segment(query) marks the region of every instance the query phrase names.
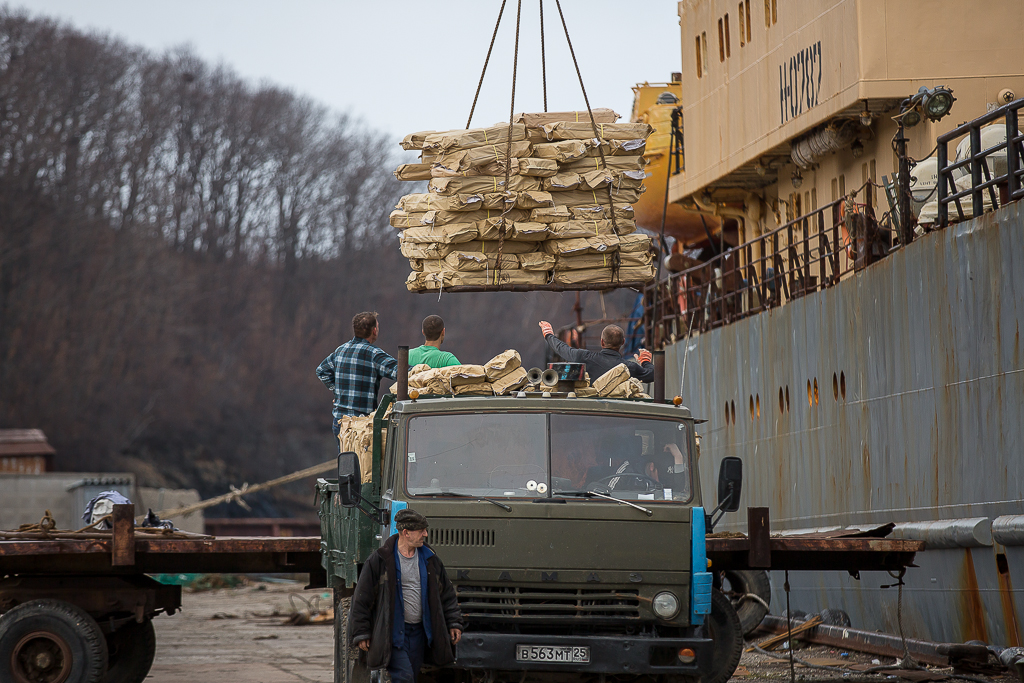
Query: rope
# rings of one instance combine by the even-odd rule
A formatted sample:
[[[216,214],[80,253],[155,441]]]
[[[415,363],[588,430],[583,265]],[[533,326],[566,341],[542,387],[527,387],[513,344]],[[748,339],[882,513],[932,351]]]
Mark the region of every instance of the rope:
[[[603,170],[607,170],[607,164],[601,139],[585,88],[582,76],[574,50],[561,6],[560,0],[555,0],[574,66],[576,71],[595,137],[598,141],[598,150]],[[613,232],[618,234],[612,190],[612,184],[608,183],[607,189]],[[617,266],[613,265],[613,280],[617,275]]]
[[[208,508],[226,502],[236,502],[242,505],[242,496],[248,495],[281,485],[333,470],[337,465],[335,459],[327,462],[295,472],[291,474],[252,486],[245,482],[240,489],[232,485],[230,492],[195,504],[179,508],[159,511],[158,516],[165,519],[180,516],[186,516],[200,510]]]
[[[540,39],[541,57],[542,77],[543,99],[544,112],[548,111],[546,83],[546,70],[545,47],[544,23],[543,0],[539,0],[540,18]]]
[[[486,71],[493,48],[502,17],[506,2],[506,0],[502,0],[502,2],[499,13],[487,53],[470,112],[467,122],[466,129],[470,128],[471,123]]]
[[[516,31],[515,37],[511,95],[507,146],[505,162],[505,185],[504,192],[505,196],[511,198],[511,202],[505,199],[499,226],[499,234],[496,269],[496,279],[500,280],[502,268],[503,245],[506,232],[506,216],[516,203],[510,192],[511,160],[512,142],[514,122],[514,114],[518,59],[518,54],[521,19],[521,10],[522,0],[518,0],[517,5]]]

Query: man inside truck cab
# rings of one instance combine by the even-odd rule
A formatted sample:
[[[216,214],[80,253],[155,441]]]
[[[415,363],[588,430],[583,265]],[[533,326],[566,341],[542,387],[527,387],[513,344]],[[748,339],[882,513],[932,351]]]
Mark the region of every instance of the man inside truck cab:
[[[601,335],[601,351],[574,348],[559,339],[553,332],[552,326],[546,321],[540,321],[539,324],[546,343],[551,350],[565,361],[575,363],[584,363],[592,382],[619,364],[626,364],[631,376],[645,382],[652,382],[654,378],[654,367],[651,353],[645,349],[640,349],[634,360],[625,359],[619,352],[625,341],[625,335],[621,327],[614,325],[609,325],[604,328]]]
[[[352,322],[354,337],[340,346],[319,365],[316,371],[317,376],[334,395],[333,410],[333,431],[336,437],[340,429],[340,421],[343,416],[363,416],[372,413],[376,407],[376,394],[382,378],[397,379],[397,361],[374,344],[380,331],[376,312],[363,312],[355,315]]]
[[[367,666],[373,669],[388,668],[393,683],[415,683],[424,660],[442,667],[455,661],[455,646],[460,640],[464,624],[454,588],[441,561],[426,544],[428,522],[424,516],[410,509],[402,509],[395,514],[395,524],[398,531],[368,558],[359,574],[349,612],[351,644],[366,652]]]

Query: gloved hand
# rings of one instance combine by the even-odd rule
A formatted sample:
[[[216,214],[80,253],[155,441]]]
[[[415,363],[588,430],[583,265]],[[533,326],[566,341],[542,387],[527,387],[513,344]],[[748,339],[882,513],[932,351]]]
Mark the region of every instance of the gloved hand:
[[[639,353],[636,356],[637,362],[641,363],[652,361],[653,356],[651,352],[645,349],[640,349]]]
[[[546,321],[540,321],[539,323],[542,333],[542,335],[546,338],[547,335],[553,334],[553,329],[551,325]]]

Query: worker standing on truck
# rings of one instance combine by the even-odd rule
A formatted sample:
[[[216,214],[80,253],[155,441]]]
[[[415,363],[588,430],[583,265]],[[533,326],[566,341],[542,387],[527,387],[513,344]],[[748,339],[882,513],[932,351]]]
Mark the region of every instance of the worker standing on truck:
[[[432,368],[439,368],[462,364],[451,352],[440,351],[440,347],[445,338],[445,327],[443,319],[436,315],[429,315],[423,320],[422,329],[425,340],[425,345],[409,350],[409,365],[414,366],[421,364],[425,364]]]
[[[426,544],[428,522],[424,516],[410,509],[402,509],[395,514],[397,532],[368,558],[360,572],[351,602],[349,615],[351,643],[367,653],[367,664],[371,669],[388,668],[393,683],[416,683],[420,669],[429,651],[431,664],[442,666],[455,662],[455,644],[459,642],[464,626],[455,591],[439,558]]]
[[[379,333],[379,324],[376,312],[363,312],[355,315],[352,322],[354,335],[353,339],[341,345],[320,364],[316,371],[317,376],[334,395],[333,420],[333,431],[336,437],[340,429],[340,421],[343,416],[363,416],[374,412],[377,392],[381,378],[397,379],[397,361],[383,350],[374,345]]]
[[[629,370],[631,376],[645,382],[651,382],[654,378],[654,368],[651,352],[641,348],[635,360],[627,360],[622,357],[620,350],[626,339],[622,328],[616,325],[609,325],[604,328],[601,335],[601,351],[574,348],[559,339],[554,335],[552,327],[547,321],[540,321],[539,325],[549,348],[566,362],[584,363],[592,381],[623,362]]]

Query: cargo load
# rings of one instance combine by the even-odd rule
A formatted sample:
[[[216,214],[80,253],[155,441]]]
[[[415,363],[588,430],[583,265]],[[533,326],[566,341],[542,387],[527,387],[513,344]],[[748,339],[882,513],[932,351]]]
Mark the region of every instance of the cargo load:
[[[491,288],[544,289],[577,289],[647,284],[654,276],[652,241],[648,236],[637,234],[632,205],[645,190],[644,147],[653,129],[648,124],[616,123],[619,116],[609,108],[568,112],[521,113],[512,122],[465,130],[416,132],[403,139],[402,148],[422,151],[419,163],[402,165],[394,174],[401,180],[428,181],[425,192],[403,196],[389,220],[400,232],[400,247],[412,270],[406,282],[409,291],[434,291],[448,289],[486,290]]]

